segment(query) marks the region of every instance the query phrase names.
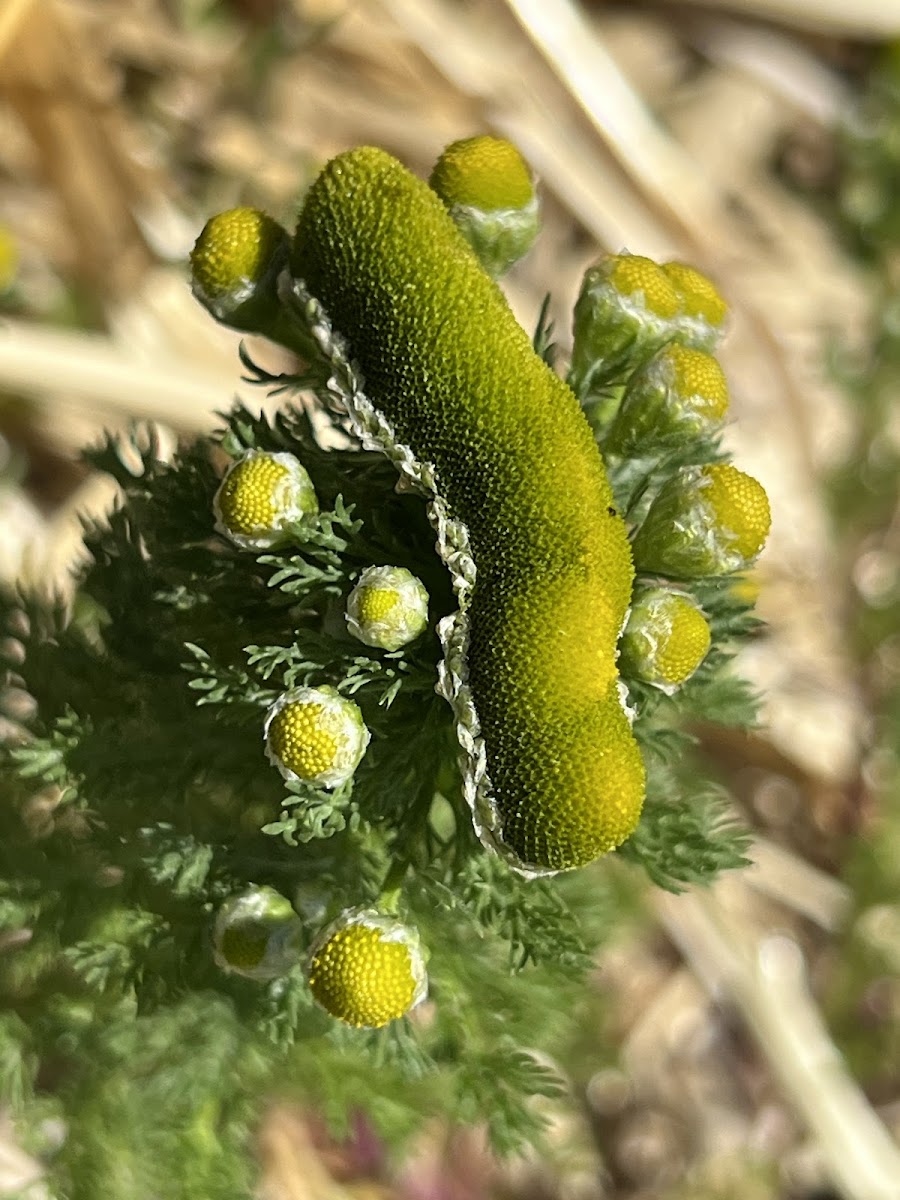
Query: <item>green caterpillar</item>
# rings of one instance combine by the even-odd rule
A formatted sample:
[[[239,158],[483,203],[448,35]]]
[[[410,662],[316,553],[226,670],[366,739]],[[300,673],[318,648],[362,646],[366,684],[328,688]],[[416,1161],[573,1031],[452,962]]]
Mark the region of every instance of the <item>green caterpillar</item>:
[[[535,353],[496,284],[487,276],[435,193],[384,151],[363,146],[334,158],[314,182],[300,214],[292,255],[292,269],[324,307],[362,371],[366,396],[420,461],[434,465],[438,491],[452,516],[465,524],[477,573],[468,605],[468,684],[480,724],[494,811],[494,836],[518,867],[543,873],[581,866],[620,844],[638,823],[644,790],[644,768],[617,691],[616,644],[631,595],[633,570],[624,522],[613,510],[611,490],[593,436],[573,393]]]

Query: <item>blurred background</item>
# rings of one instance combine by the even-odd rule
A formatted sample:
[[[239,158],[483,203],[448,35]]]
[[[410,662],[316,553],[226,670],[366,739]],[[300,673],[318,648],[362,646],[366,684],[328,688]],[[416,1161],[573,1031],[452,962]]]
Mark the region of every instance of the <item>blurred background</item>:
[[[264,403],[240,378],[236,336],[216,326],[190,297],[184,261],[207,216],[235,204],[259,205],[290,226],[304,189],[327,158],[356,143],[378,143],[425,175],[447,141],[487,131],[515,140],[541,179],[546,226],[535,250],[510,274],[507,293],[529,329],[548,291],[561,347],[583,270],[602,249],[685,259],[712,275],[734,309],[722,359],[730,380],[734,421],[727,434],[738,464],[765,483],[775,512],[772,539],[751,580],[766,627],[743,658],[743,670],[765,694],[764,727],[750,736],[697,728],[711,773],[728,787],[755,836],[754,865],[704,893],[673,897],[647,889],[595,969],[595,1025],[585,1029],[580,1061],[569,1063],[570,1104],[555,1113],[548,1151],[509,1164],[492,1161],[479,1134],[435,1127],[402,1164],[389,1160],[362,1122],[350,1143],[334,1144],[309,1112],[274,1108],[257,1140],[267,1200],[479,1200],[484,1197],[578,1200],[896,1200],[900,1195],[900,540],[900,130],[900,0],[71,0],[0,0],[0,578],[70,588],[84,514],[99,515],[115,502],[115,486],[80,463],[80,448],[139,419],[157,423],[165,447],[211,428],[234,397]],[[0,1109],[0,1196],[41,1196],[37,1167],[17,1147]],[[252,345],[253,356],[277,370],[279,350]]]

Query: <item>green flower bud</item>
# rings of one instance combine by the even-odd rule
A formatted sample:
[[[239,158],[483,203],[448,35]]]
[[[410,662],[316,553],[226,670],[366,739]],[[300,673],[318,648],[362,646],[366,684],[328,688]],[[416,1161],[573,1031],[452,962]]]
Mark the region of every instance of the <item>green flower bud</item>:
[[[632,607],[620,647],[620,666],[623,672],[671,694],[691,677],[708,653],[711,639],[710,627],[699,608],[692,599],[680,592],[665,588],[652,588],[639,594]]]
[[[288,900],[269,886],[254,887],[229,899],[218,909],[213,932],[214,957],[217,965],[224,971],[259,981],[266,981],[287,973],[299,962],[303,925]]]
[[[392,651],[399,649],[419,637],[427,626],[429,596],[421,581],[404,567],[374,566],[365,569],[347,600],[346,619],[350,632],[364,644]]]
[[[677,322],[677,338],[686,345],[709,351],[713,350],[721,339],[728,313],[728,306],[711,280],[689,265],[679,262],[664,263],[662,269],[678,291],[681,301],[681,310]]]
[[[264,550],[289,542],[296,523],[318,512],[318,500],[309,474],[296,457],[286,452],[277,453],[249,450],[229,468],[218,489],[213,502],[217,530],[242,549]]]
[[[771,517],[766,493],[758,481],[729,465],[718,464],[684,468],[662,486],[636,536],[633,546],[635,564],[639,571],[654,572],[687,578],[717,575],[745,569],[762,549],[769,532]]]
[[[529,167],[516,147],[506,140],[487,136],[477,136],[452,143],[442,153],[435,166],[429,181],[431,187],[443,201],[455,223],[474,250],[486,271],[496,279],[528,252],[540,230],[539,202]]]
[[[371,739],[358,706],[329,686],[296,688],[284,694],[272,705],[267,714],[264,730],[267,757],[287,780],[306,782],[331,790],[347,782],[353,775]]]
[[[190,255],[193,293],[216,319],[229,327],[249,332],[267,333],[279,314],[276,287],[277,275],[288,259],[289,239],[285,230],[265,213],[253,208],[241,207],[219,213],[206,223]]]
[[[392,917],[374,910],[351,910],[346,911],[319,936],[310,953],[308,979],[311,992],[318,1003],[329,1013],[346,1024],[360,1028],[378,1028],[404,1016],[422,1001],[427,993],[427,974],[417,932]]]
[[[625,253],[607,256],[586,271],[574,312],[574,337],[569,383],[581,399],[607,384],[618,381],[636,362],[645,358],[673,337],[682,302],[677,288],[660,266],[647,257]]]
[[[728,391],[724,373],[715,358],[704,352],[672,342],[664,347],[630,378],[605,445],[605,450],[621,455],[639,455],[652,450],[678,447],[695,438],[713,433],[721,424],[728,408]]]

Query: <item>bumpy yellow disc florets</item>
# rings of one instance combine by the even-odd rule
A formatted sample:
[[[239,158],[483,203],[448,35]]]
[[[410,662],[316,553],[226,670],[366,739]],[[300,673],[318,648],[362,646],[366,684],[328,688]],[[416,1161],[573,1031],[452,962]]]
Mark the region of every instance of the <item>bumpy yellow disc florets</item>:
[[[657,263],[644,256],[629,254],[613,256],[609,272],[610,283],[622,295],[634,299],[656,316],[670,320],[680,311],[681,303],[677,290]]]
[[[207,222],[196,242],[190,257],[194,290],[206,305],[225,299],[233,301],[239,298],[245,299],[270,268],[276,253],[283,249],[286,235],[281,226],[264,212],[248,207],[239,207],[216,215]]]
[[[658,675],[664,685],[678,686],[686,681],[695,671],[705,657],[709,649],[711,638],[709,625],[700,611],[683,598],[673,611],[671,636],[659,648],[656,663]]]
[[[680,292],[683,312],[690,317],[701,317],[712,326],[717,327],[722,325],[728,315],[728,306],[711,280],[696,269],[684,263],[674,261],[662,265],[662,269]]]
[[[758,481],[729,464],[717,464],[707,468],[706,473],[709,483],[707,496],[718,526],[730,540],[735,550],[749,563],[759,553],[767,538],[771,522],[771,513],[767,495]]]
[[[509,141],[490,136],[476,136],[452,143],[443,151],[434,168],[429,181],[431,187],[447,205],[470,205],[486,211],[524,207],[533,200],[534,190],[530,169],[518,149]]]
[[[682,593],[662,588],[654,588],[642,593],[635,601],[622,639],[620,661],[624,671],[667,692],[672,692],[689,679],[700,665],[709,650],[711,635],[708,623],[696,604]]]
[[[293,264],[345,338],[365,380],[366,395],[389,422],[396,442],[409,447],[420,462],[433,463],[448,512],[465,526],[478,573],[466,613],[469,626],[467,681],[477,713],[496,814],[491,828],[510,854],[527,867],[554,870],[580,866],[625,840],[638,821],[644,789],[643,763],[615,691],[615,646],[631,593],[632,572],[627,539],[590,427],[574,395],[537,355],[498,288],[479,266],[437,196],[385,152],[363,147],[340,156],[326,167],[309,191],[297,228]],[[574,677],[588,681],[583,692],[572,687]]]
[[[756,480],[730,465],[717,464],[709,466],[684,468],[665,484],[654,501],[634,541],[635,561],[639,569],[687,578],[723,574],[745,569],[762,549],[770,528],[770,510],[765,491]]]
[[[728,408],[729,396],[727,383],[720,364],[712,355],[697,349],[674,343],[662,352],[671,367],[674,387],[678,397],[694,409],[702,409],[711,426],[720,422]]]
[[[418,638],[427,627],[428,607],[428,594],[423,584],[405,568],[386,566],[366,568],[347,600],[346,619],[350,632],[365,644],[391,651],[397,650]]]
[[[281,696],[268,711],[264,732],[267,756],[286,778],[310,783],[330,789],[336,788],[350,779],[363,756],[369,741],[369,735],[358,706],[328,686],[317,688],[298,688]]]
[[[363,592],[358,602],[357,607],[360,620],[368,625],[381,621],[397,608],[400,601],[399,593],[395,589],[385,588],[369,588]]]
[[[289,453],[272,453],[250,450],[229,469],[217,491],[214,503],[217,530],[243,549],[265,549],[278,545],[290,537],[290,526],[318,511],[318,503],[311,479],[299,460]]]
[[[415,932],[394,919],[373,911],[350,912],[343,915],[318,941],[311,954],[308,972],[309,986],[316,1001],[333,1016],[351,1026],[377,1028],[402,1017],[424,998],[426,987],[424,962]]]

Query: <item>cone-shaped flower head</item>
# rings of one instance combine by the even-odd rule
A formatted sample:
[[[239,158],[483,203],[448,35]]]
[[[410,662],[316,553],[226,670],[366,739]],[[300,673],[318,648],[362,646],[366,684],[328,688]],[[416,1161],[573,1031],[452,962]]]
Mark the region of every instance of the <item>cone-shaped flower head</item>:
[[[351,778],[363,756],[370,738],[358,706],[330,686],[297,688],[284,694],[269,708],[264,729],[267,756],[287,780],[307,782],[329,790],[339,787]]]
[[[286,231],[268,215],[254,208],[240,207],[220,213],[207,221],[190,255],[193,293],[215,318],[230,327],[250,332],[267,332],[277,315],[276,276],[288,259],[289,241]]]
[[[692,676],[707,654],[711,638],[709,625],[698,606],[686,594],[666,588],[651,588],[638,595],[632,608],[620,646],[620,666],[622,671],[671,694]]]
[[[728,389],[724,374],[716,359],[705,352],[673,342],[665,346],[631,377],[605,445],[606,450],[622,455],[640,454],[664,448],[675,448],[699,437],[713,433],[722,424],[728,407]]]
[[[606,384],[617,380],[628,367],[647,356],[674,336],[676,319],[681,311],[681,297],[678,289],[659,265],[646,257],[625,253],[606,257],[586,271],[574,312],[574,335],[570,382],[577,395],[583,397]]]
[[[661,488],[636,536],[633,547],[636,567],[641,571],[662,573],[685,578],[711,576],[745,569],[761,550],[768,535],[771,519],[768,499],[762,486],[753,478],[730,465],[718,464],[682,469]]]
[[[423,1000],[427,991],[426,970],[417,932],[392,917],[373,910],[348,910],[321,934],[311,951],[308,970],[309,985],[314,998],[329,1013],[350,1026],[377,1028],[402,1017]]]
[[[346,619],[350,632],[366,645],[392,651],[397,650],[418,638],[427,626],[429,596],[424,586],[407,568],[388,566],[374,566],[365,569],[348,598],[346,610]]]
[[[292,528],[296,523],[318,512],[318,500],[309,474],[297,458],[286,452],[271,453],[249,449],[226,473],[214,499],[216,529],[242,549],[262,550],[274,547],[291,540]]]
[[[216,915],[213,936],[215,962],[222,970],[260,981],[270,980],[286,973],[300,961],[302,923],[287,899],[272,888],[265,886],[254,886],[224,902]]]
[[[723,334],[728,314],[728,306],[711,280],[696,269],[684,263],[675,261],[663,264],[662,269],[678,290],[681,300],[681,311],[678,322],[678,338],[685,344],[708,350],[714,349]]]
[[[429,182],[490,275],[498,277],[529,250],[539,230],[540,222],[539,202],[530,169],[518,149],[508,141],[490,136],[476,136],[452,143],[443,151],[434,168]]]
[[[478,576],[464,611],[464,646],[459,622],[443,623],[442,693],[453,705],[460,743],[466,755],[465,791],[482,838],[525,872],[573,869],[620,845],[638,823],[645,782],[642,758],[618,697],[615,651],[633,586],[630,547],[591,428],[575,396],[539,356],[496,285],[485,274],[435,192],[382,151],[363,146],[329,163],[309,190],[298,224],[292,265],[347,341],[364,377],[366,398],[391,427],[385,449],[407,446],[419,463],[433,464],[450,525],[465,530],[467,547],[449,556]]]

